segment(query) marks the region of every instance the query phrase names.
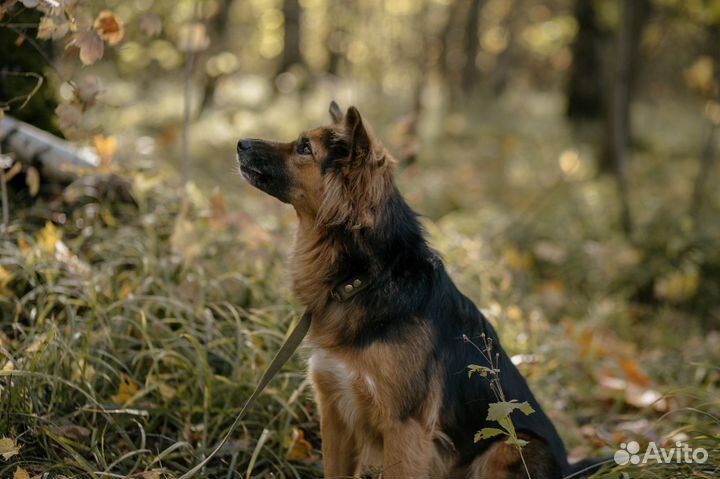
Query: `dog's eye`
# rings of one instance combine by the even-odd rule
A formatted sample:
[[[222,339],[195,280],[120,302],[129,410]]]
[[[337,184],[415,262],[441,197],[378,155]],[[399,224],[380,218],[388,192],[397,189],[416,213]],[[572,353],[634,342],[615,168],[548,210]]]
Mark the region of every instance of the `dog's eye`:
[[[311,155],[312,151],[309,140],[306,139],[302,139],[298,144],[296,148],[297,153],[300,155]]]

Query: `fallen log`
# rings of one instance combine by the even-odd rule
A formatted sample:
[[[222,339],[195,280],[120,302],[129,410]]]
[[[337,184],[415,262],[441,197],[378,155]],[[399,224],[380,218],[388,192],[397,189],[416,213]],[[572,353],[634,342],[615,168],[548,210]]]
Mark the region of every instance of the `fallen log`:
[[[67,180],[72,179],[82,173],[91,173],[100,163],[100,159],[93,149],[88,147],[78,148],[60,138],[38,128],[9,116],[5,115],[0,120],[0,142],[2,154],[13,153],[16,160],[28,164],[39,166],[44,176],[61,180]]]

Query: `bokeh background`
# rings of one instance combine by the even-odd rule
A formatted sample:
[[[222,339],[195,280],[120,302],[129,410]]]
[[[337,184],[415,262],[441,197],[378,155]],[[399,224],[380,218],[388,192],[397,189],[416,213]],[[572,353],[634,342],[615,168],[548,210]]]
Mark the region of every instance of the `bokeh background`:
[[[296,221],[292,209],[249,187],[235,171],[235,143],[244,136],[291,141],[304,129],[328,123],[328,104],[355,105],[399,161],[397,181],[463,292],[474,300],[496,326],[508,350],[561,432],[572,458],[609,455],[629,440],[671,447],[679,441],[711,451],[707,464],[627,465],[596,477],[715,477],[720,466],[720,206],[717,153],[720,118],[720,2],[713,0],[186,0],[81,1],[9,0],[0,3],[0,110],[76,146],[91,148],[100,160],[95,168],[56,168],[1,145],[6,214],[0,244],[0,477],[178,477],[203,458],[224,434],[300,311],[290,292],[287,265]],[[318,418],[303,371],[306,352],[301,352],[259,401],[220,454],[209,463],[202,477],[321,477]]]

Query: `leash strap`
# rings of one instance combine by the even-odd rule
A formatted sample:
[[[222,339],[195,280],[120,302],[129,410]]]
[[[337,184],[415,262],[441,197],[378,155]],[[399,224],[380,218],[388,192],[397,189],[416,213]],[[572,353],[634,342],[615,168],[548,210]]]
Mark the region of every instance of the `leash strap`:
[[[264,373],[252,394],[246,401],[230,428],[222,439],[205,459],[181,476],[179,479],[189,479],[199,472],[220,450],[227,442],[245,414],[275,375],[279,372],[297,349],[306,335],[311,325],[311,315],[306,311],[281,347]]]

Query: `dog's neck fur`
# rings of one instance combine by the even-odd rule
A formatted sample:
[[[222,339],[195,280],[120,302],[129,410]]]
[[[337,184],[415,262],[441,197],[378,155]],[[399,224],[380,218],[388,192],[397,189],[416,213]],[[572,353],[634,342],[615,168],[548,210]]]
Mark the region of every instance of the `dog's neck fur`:
[[[293,290],[300,302],[312,313],[320,313],[331,300],[330,292],[341,282],[358,276],[369,281],[387,271],[399,255],[415,255],[427,257],[429,250],[423,237],[423,233],[414,213],[404,200],[393,184],[376,210],[372,227],[354,228],[350,225],[319,226],[313,218],[301,217],[291,264]]]

